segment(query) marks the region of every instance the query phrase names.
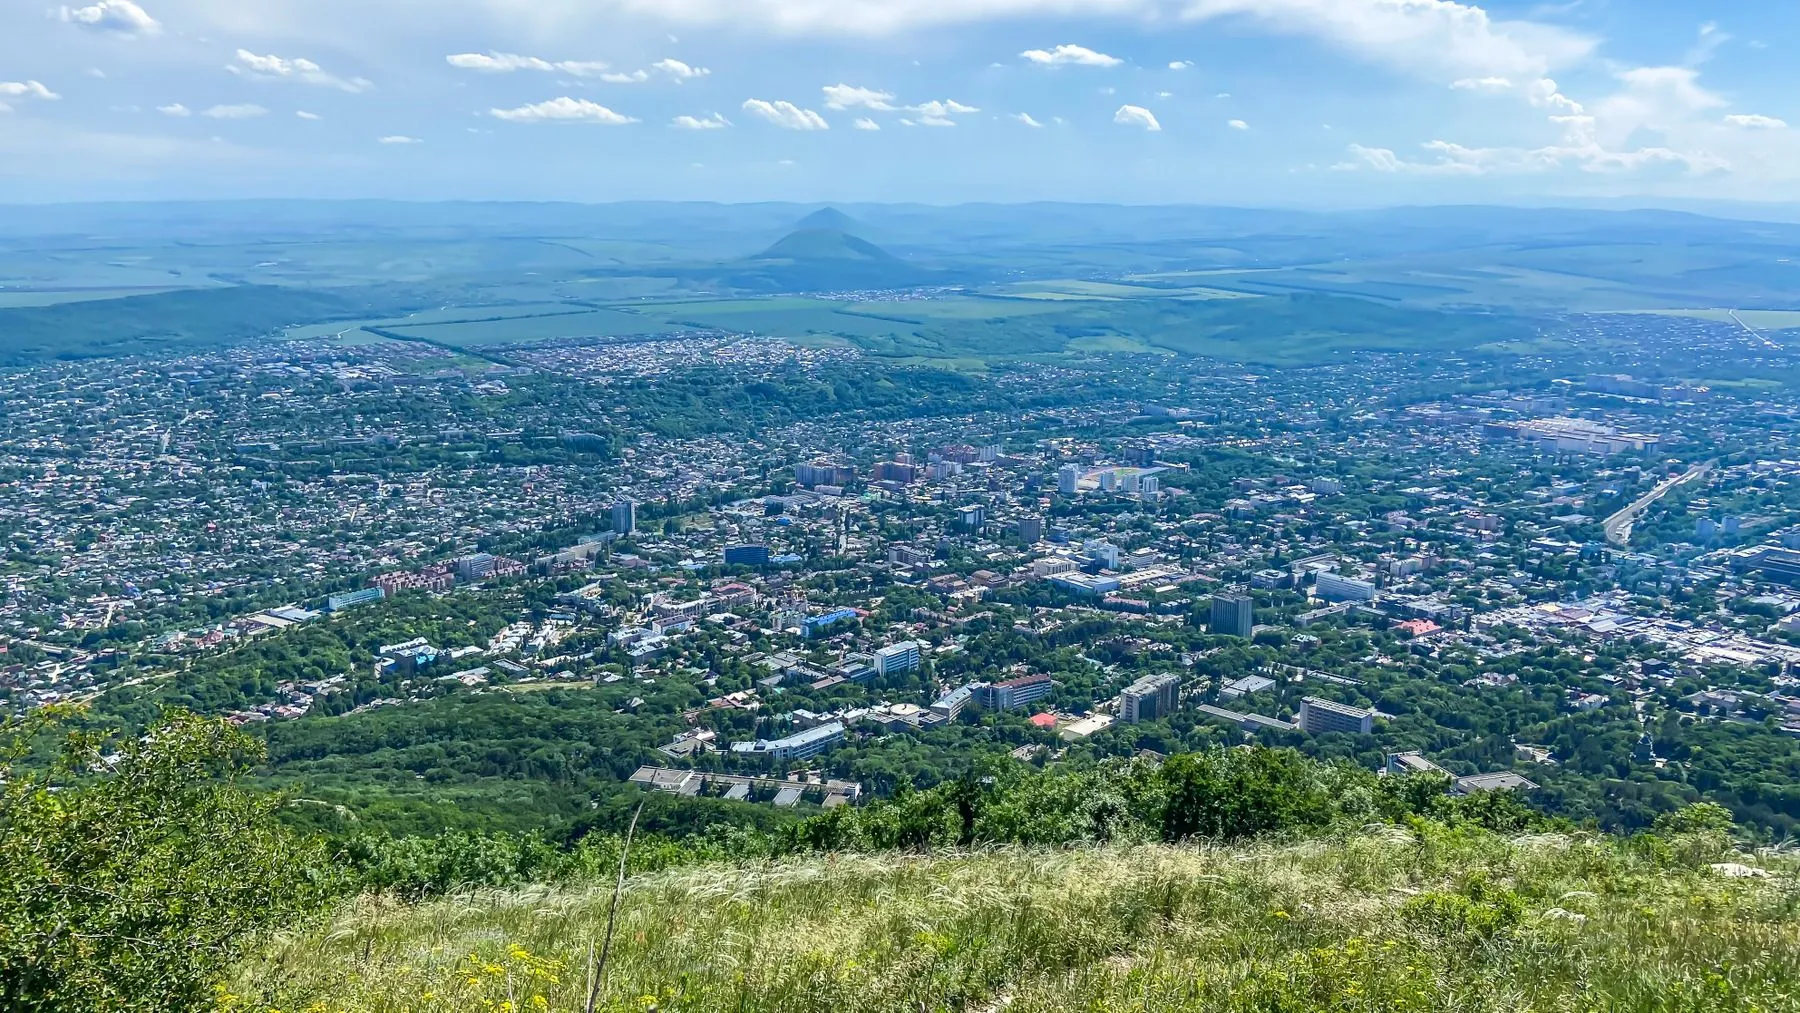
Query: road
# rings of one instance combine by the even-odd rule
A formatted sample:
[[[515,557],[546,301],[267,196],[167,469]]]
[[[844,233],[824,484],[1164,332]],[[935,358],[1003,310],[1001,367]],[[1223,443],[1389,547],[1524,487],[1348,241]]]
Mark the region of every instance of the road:
[[[1628,545],[1633,525],[1638,517],[1652,505],[1677,487],[1703,477],[1710,473],[1716,462],[1710,461],[1691,468],[1683,474],[1665,481],[1624,509],[1606,519],[1603,525],[1607,542],[1620,547]]]
[[[1740,318],[1735,310],[1728,311],[1732,320],[1752,337],[1761,342],[1765,347],[1779,350],[1782,346],[1772,341],[1762,332],[1748,324]]]

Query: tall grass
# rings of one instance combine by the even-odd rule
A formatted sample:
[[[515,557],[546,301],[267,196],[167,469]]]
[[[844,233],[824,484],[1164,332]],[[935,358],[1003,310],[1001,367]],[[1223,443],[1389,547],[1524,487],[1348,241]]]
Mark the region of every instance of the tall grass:
[[[1006,849],[932,856],[852,855],[685,868],[639,876],[628,883],[597,1009],[793,1013],[857,1011],[1481,1011],[1800,1011],[1800,865],[1791,857],[1734,857],[1699,839],[1678,847],[1580,835],[1512,838],[1422,824],[1324,840],[1234,848],[1120,847],[1054,851]],[[240,974],[222,1005],[290,1011],[579,1010],[586,1004],[586,958],[605,923],[612,888],[483,892],[416,906],[366,897],[343,909],[330,925],[285,938]],[[1724,860],[1746,863],[1764,875],[1732,877],[1710,868]]]

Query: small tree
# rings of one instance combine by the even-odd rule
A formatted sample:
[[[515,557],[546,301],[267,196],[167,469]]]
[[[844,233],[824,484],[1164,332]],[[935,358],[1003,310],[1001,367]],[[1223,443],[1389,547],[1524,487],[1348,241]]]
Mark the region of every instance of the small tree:
[[[118,744],[114,753],[102,737],[66,730],[69,710],[52,710],[0,726],[0,1008],[30,1011],[203,1009],[214,1003],[214,986],[260,934],[317,908],[326,896],[316,852],[277,823],[281,797],[247,792],[235,782],[258,756],[260,744],[228,724],[180,712],[168,712],[139,739]],[[49,763],[32,752],[59,731],[66,737]]]

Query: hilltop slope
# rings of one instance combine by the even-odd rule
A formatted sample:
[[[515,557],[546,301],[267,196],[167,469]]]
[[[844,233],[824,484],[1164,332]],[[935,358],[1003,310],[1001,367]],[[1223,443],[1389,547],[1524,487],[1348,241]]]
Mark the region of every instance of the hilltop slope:
[[[925,857],[840,855],[680,869],[635,877],[626,894],[598,1009],[685,1011],[1157,1010],[1319,1011],[1792,1010],[1800,983],[1800,924],[1793,915],[1792,860],[1770,878],[1712,865],[1731,857],[1696,839],[1650,843],[1582,836],[1507,837],[1422,822],[1413,827],[1303,843],[1200,849],[1156,845],[1075,850],[1000,850]],[[279,1008],[345,1010],[582,1009],[589,949],[605,931],[609,888],[488,893],[408,907],[365,897],[318,931],[288,940],[240,973],[237,993],[266,992]]]

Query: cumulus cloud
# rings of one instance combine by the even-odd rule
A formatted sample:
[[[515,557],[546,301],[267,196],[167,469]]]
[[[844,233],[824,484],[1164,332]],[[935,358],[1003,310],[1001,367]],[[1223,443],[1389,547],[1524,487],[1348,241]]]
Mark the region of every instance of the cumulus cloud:
[[[637,70],[630,72],[607,72],[599,75],[601,80],[608,83],[621,84],[643,83],[649,79],[648,71]]]
[[[490,51],[489,53],[470,53],[446,55],[446,62],[453,67],[485,73],[508,73],[522,70],[553,71],[557,65],[539,58],[517,54]]]
[[[675,59],[664,59],[652,65],[653,69],[679,82],[708,76],[711,72],[709,68],[696,67]]]
[[[846,110],[854,108],[865,108],[877,111],[897,111],[894,94],[872,89],[841,84],[824,86],[823,90],[826,107],[835,110]]]
[[[504,121],[522,123],[580,123],[615,126],[636,123],[637,119],[619,113],[607,107],[585,99],[577,99],[565,96],[538,103],[507,109],[492,108],[488,115]]]
[[[521,71],[558,72],[577,77],[598,77],[609,70],[610,65],[602,61],[550,61],[528,55],[491,51],[487,53],[465,53],[446,56],[446,62],[453,67],[484,73],[509,73]]]
[[[149,35],[159,33],[161,24],[132,0],[100,0],[91,6],[73,8],[63,5],[55,13],[61,21],[94,31],[124,35]]]
[[[1158,120],[1151,111],[1143,107],[1127,104],[1120,107],[1114,115],[1113,122],[1122,125],[1142,128],[1147,131],[1156,132],[1162,129]]]
[[[1232,129],[1242,131],[1246,131],[1250,129],[1249,125],[1245,120],[1239,119],[1233,119],[1228,121],[1228,126]]]
[[[318,121],[323,118],[317,114],[307,111],[302,110],[296,111],[295,116],[300,119],[308,121]]]
[[[377,138],[377,143],[384,145],[396,146],[413,145],[423,143],[421,139],[405,135],[390,135]]]
[[[54,92],[37,80],[28,80],[21,82],[0,82],[0,97],[22,98],[32,98],[44,100],[55,100],[60,99],[60,95]]]
[[[707,130],[723,129],[731,126],[730,122],[720,114],[715,112],[704,117],[697,117],[689,115],[681,115],[674,118],[671,125],[678,129],[702,131]]]
[[[1192,68],[1194,65],[1192,61],[1182,60],[1173,61],[1168,64],[1168,69],[1174,71],[1179,71]]]
[[[829,129],[829,125],[820,114],[786,101],[769,101],[758,99],[750,99],[743,103],[743,109],[747,112],[784,129],[800,131],[821,131]]]
[[[1497,21],[1482,7],[1450,0],[1193,0],[1184,10],[1187,17],[1202,19],[1236,16],[1255,18],[1274,30],[1316,37],[1367,58],[1422,75],[1452,80],[1485,77],[1534,78],[1589,56],[1597,47],[1597,39],[1536,21]]]
[[[1034,128],[1042,128],[1043,124],[1028,113],[1022,112],[1011,115],[1018,122],[1028,127]]]
[[[173,103],[157,107],[157,111],[165,115],[178,118],[184,118],[189,117],[193,114],[190,109],[181,103]]]
[[[1114,67],[1124,63],[1121,59],[1079,45],[1065,44],[1050,50],[1036,49],[1024,51],[1019,56],[1030,62],[1047,66],[1061,66],[1068,65],[1102,67]]]
[[[1754,129],[1783,129],[1789,126],[1786,122],[1778,118],[1757,114],[1729,114],[1724,117],[1724,123],[1733,126]]]
[[[233,73],[263,80],[286,80],[358,93],[369,90],[373,84],[365,78],[345,78],[326,72],[315,62],[302,58],[289,59],[274,55],[259,55],[240,48],[235,55],[235,61],[226,68]]]
[[[268,114],[268,110],[261,106],[253,104],[230,104],[213,106],[200,113],[205,117],[222,120],[239,120],[257,118]]]
[[[882,130],[881,125],[872,119],[865,117],[859,117],[854,121],[853,126],[856,130],[873,132]]]
[[[980,112],[978,108],[966,105],[953,100],[927,102],[919,105],[906,107],[908,111],[916,114],[916,118],[919,125],[934,127],[951,127],[956,125],[955,116],[972,114]]]

